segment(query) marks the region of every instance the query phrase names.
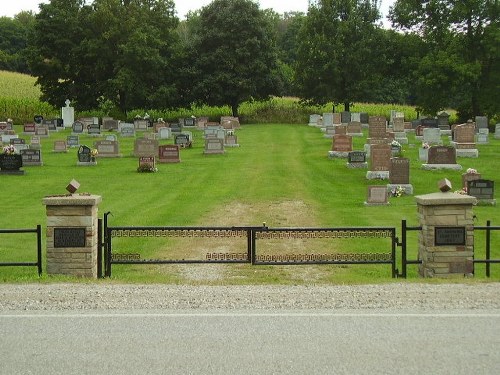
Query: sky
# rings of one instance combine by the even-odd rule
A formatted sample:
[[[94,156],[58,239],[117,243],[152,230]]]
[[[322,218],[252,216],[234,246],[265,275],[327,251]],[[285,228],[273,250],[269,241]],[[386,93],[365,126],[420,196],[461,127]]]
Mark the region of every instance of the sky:
[[[38,3],[49,3],[49,0],[0,0],[0,17],[3,16],[12,17],[16,14],[22,11],[28,11],[30,10],[37,14],[38,10]],[[307,14],[308,0],[258,0],[261,9],[273,8],[276,12],[281,13],[289,11],[301,11]],[[191,10],[196,10],[208,4],[213,0],[175,0],[177,14],[182,20],[186,13]],[[382,0],[381,9],[384,19],[387,14],[389,6],[393,4],[395,0]]]

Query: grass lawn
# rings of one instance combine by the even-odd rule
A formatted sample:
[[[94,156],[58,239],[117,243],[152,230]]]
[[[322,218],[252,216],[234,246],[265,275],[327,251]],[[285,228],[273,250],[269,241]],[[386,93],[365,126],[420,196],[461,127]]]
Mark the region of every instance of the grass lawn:
[[[70,149],[68,153],[52,152],[55,139],[65,139],[71,130],[60,131],[41,141],[43,166],[25,166],[25,176],[0,175],[1,194],[0,228],[33,228],[39,223],[45,228],[45,207],[41,203],[44,196],[66,193],[65,186],[74,178],[81,184],[79,191],[103,196],[99,208],[100,214],[110,211],[109,222],[110,226],[227,226],[260,225],[264,222],[270,227],[318,227],[383,226],[396,227],[400,236],[401,219],[406,219],[409,226],[418,225],[415,198],[411,196],[391,198],[389,206],[365,207],[367,185],[384,184],[388,181],[367,181],[365,169],[347,169],[345,159],[327,159],[332,140],[325,138],[319,129],[303,125],[269,124],[243,125],[236,133],[240,147],[227,149],[224,155],[205,155],[202,132],[195,130],[193,148],[181,150],[181,164],[158,164],[158,173],[137,173],[138,159],[132,156],[133,138],[119,138],[121,158],[98,158],[98,166],[77,167],[77,149]],[[152,266],[117,266],[113,268],[113,279],[130,282],[218,283],[353,283],[390,281],[389,266],[310,266],[180,265]],[[410,159],[410,181],[414,188],[414,196],[436,192],[438,180],[447,177],[457,191],[461,186],[461,171],[423,171],[418,156],[419,142],[409,133],[410,145],[403,145],[403,156]],[[141,252],[145,258],[188,254],[196,248],[205,249],[225,246],[219,244],[184,243],[180,240],[119,239],[116,246]],[[0,234],[0,262],[32,260],[35,252],[34,235]],[[468,168],[476,168],[485,179],[495,180],[500,166],[498,155],[500,141],[490,136],[490,144],[477,146],[481,155],[478,159],[458,158],[464,172]],[[0,281],[38,281],[35,268],[1,267]],[[495,225],[500,225],[498,207],[476,206],[474,210],[477,225],[484,225],[488,219]],[[360,239],[354,243],[340,241],[339,251],[352,252],[370,250],[371,242]],[[416,259],[417,232],[409,232],[410,258]],[[478,258],[484,258],[484,233],[476,233]],[[500,258],[500,235],[493,233],[493,257]],[[90,147],[96,139],[82,134],[79,142]],[[354,137],[354,149],[362,150],[366,138]],[[477,279],[484,279],[484,265],[476,265]],[[492,280],[500,278],[500,267],[492,265]],[[409,277],[416,280],[416,266],[410,266]],[[65,278],[43,275],[42,280],[65,280]],[[17,133],[22,134],[22,126],[16,126]],[[161,144],[174,142],[166,139]]]

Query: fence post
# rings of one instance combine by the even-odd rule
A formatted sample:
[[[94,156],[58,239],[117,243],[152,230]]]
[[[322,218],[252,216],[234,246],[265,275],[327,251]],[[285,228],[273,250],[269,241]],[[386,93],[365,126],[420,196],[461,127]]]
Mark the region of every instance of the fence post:
[[[491,256],[491,249],[490,245],[491,239],[490,234],[491,236],[490,228],[489,228],[491,225],[491,221],[489,220],[487,220],[486,227],[487,225],[486,234],[486,260],[489,261]],[[490,264],[488,261],[486,264],[486,277],[490,277]]]
[[[41,276],[42,274],[42,241],[41,226],[42,225],[38,224],[36,229],[37,231],[37,259],[38,275]]]
[[[401,241],[402,255],[401,253],[402,261],[402,271],[401,275],[402,279],[407,277],[407,235],[406,237],[407,225],[406,220],[402,220],[402,224],[401,228],[402,234],[401,232],[402,243]]]

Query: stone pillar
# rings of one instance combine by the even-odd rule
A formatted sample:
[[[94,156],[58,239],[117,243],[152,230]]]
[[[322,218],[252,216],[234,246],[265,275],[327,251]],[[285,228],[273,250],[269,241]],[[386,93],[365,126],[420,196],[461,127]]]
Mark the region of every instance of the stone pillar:
[[[97,206],[101,201],[101,196],[80,194],[69,195],[51,196],[43,198],[43,203],[46,207],[47,217],[47,273],[97,278],[98,219],[98,210]]]
[[[476,198],[466,195],[459,194],[448,191],[429,194],[416,197],[418,209],[419,221],[422,228],[419,235],[419,259],[423,260],[419,268],[419,274],[424,277],[472,276],[474,271],[473,263],[474,247],[473,215],[472,208],[476,202]]]

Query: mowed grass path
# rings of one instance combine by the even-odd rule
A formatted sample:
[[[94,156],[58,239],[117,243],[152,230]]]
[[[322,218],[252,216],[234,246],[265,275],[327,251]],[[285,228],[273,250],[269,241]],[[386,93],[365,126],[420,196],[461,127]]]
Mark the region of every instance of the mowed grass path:
[[[303,125],[268,124],[264,125],[244,125],[237,133],[239,147],[227,148],[224,155],[203,155],[204,145],[202,132],[194,130],[194,148],[181,150],[181,164],[158,164],[158,173],[137,173],[138,159],[132,156],[133,139],[119,137],[121,158],[98,158],[98,165],[94,167],[77,167],[77,149],[72,149],[66,154],[53,153],[52,149],[55,139],[65,139],[71,130],[61,131],[42,141],[44,167],[24,167],[25,176],[0,176],[2,197],[0,211],[0,228],[33,228],[40,223],[45,230],[45,208],[42,204],[43,196],[66,193],[65,187],[72,178],[81,183],[80,191],[103,196],[99,208],[100,214],[110,211],[109,221],[111,226],[167,226],[260,225],[264,222],[271,227],[309,226],[313,227],[380,226],[400,227],[402,219],[407,219],[409,225],[417,225],[417,209],[414,196],[391,198],[389,207],[365,207],[367,185],[379,184],[385,185],[388,181],[366,181],[366,170],[346,169],[346,159],[329,160],[327,156],[333,140],[325,138],[319,129]],[[418,142],[409,134],[411,146],[404,145],[404,156],[411,159],[410,177],[416,196],[437,191],[437,181],[445,177],[451,180],[456,189],[460,188],[461,171],[422,171],[418,159]],[[0,261],[16,261],[33,259],[34,242],[29,235],[3,235],[0,239]],[[458,159],[464,170],[469,167],[477,168],[486,179],[494,179],[499,168],[498,149],[500,142],[491,137],[489,145],[479,146],[481,159]],[[361,267],[342,268],[341,273],[349,280],[371,280],[387,274],[387,267],[372,273]],[[484,225],[487,219],[494,225],[500,225],[500,216],[496,207],[476,207],[477,225]],[[34,269],[0,268],[0,280],[33,279]],[[259,280],[264,283],[271,272],[273,282],[286,282],[287,276],[282,276],[277,268],[264,268],[267,276]],[[161,251],[144,241],[139,243],[146,254],[157,255]],[[362,150],[366,138],[354,138],[354,149]],[[96,138],[81,135],[81,143],[91,147]],[[417,235],[414,231],[409,237],[415,257]],[[247,282],[251,282],[253,270],[243,269]],[[132,278],[125,267],[118,275],[127,279]],[[331,280],[337,282],[333,275],[322,279]],[[22,126],[16,126],[17,133],[22,133]],[[142,269],[135,268],[133,273],[140,273]],[[500,275],[493,265],[494,275]],[[333,267],[321,266],[322,271]],[[172,139],[160,143],[173,143]]]

